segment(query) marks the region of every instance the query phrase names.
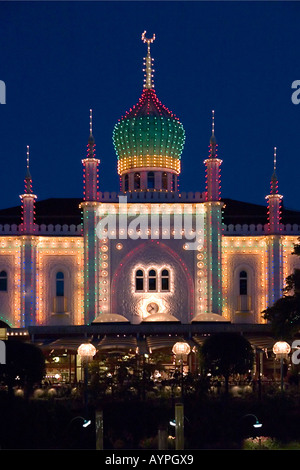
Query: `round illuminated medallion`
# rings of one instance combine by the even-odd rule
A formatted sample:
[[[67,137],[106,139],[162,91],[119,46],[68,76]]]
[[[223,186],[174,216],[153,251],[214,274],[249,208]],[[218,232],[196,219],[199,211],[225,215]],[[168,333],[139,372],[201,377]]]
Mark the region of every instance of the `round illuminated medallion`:
[[[147,306],[147,312],[150,314],[154,314],[158,312],[159,308],[158,304],[154,302],[150,302]]]

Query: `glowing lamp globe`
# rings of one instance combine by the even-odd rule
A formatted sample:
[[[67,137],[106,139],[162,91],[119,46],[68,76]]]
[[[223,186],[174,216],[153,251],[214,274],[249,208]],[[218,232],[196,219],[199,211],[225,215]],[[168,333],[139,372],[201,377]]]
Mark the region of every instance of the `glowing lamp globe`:
[[[184,342],[178,342],[176,343],[175,343],[172,349],[173,354],[180,356],[184,355],[188,355],[190,353],[191,349],[188,343]]]
[[[96,353],[96,348],[90,343],[84,343],[80,345],[77,351],[82,360],[92,360],[92,359]]]
[[[286,358],[290,352],[291,351],[291,347],[290,346],[287,342],[283,341],[279,341],[275,343],[273,347],[273,353],[279,358]]]

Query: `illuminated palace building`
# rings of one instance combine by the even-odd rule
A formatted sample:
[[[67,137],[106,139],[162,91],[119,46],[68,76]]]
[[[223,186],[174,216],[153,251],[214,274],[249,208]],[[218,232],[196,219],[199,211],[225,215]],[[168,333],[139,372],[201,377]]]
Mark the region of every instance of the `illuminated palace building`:
[[[83,161],[84,197],[76,199],[52,199],[38,201],[33,189],[28,159],[24,190],[20,207],[0,210],[0,320],[7,325],[9,334],[28,334],[32,339],[41,338],[61,342],[86,336],[103,344],[108,337],[117,348],[118,338],[138,345],[138,339],[146,337],[148,346],[157,336],[162,342],[173,335],[187,339],[194,339],[205,333],[224,330],[240,331],[251,336],[266,331],[261,312],[281,296],[286,278],[300,262],[292,253],[294,244],[300,234],[300,213],[283,209],[276,176],[276,148],[274,152],[274,170],[265,206],[222,199],[220,191],[220,170],[222,161],[218,155],[213,122],[208,155],[204,159],[203,168],[206,172],[206,188],[201,192],[181,193],[178,186],[185,135],[183,126],[176,116],[158,99],[153,82],[153,60],[150,53],[151,40],[142,35],[147,52],[145,59],[145,82],[140,99],[115,125],[113,135],[120,186],[120,193],[102,192],[102,182],[98,188],[99,163],[93,133],[91,116],[87,152]]]

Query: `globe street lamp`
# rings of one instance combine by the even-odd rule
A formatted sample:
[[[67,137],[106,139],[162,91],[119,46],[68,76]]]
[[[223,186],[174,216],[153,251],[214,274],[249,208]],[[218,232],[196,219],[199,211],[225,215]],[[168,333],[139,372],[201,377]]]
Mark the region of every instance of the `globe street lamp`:
[[[179,357],[180,362],[181,366],[181,395],[183,398],[183,360],[184,356],[188,356],[190,353],[191,349],[188,343],[186,342],[176,342],[173,346],[172,351],[175,356],[175,357]]]
[[[182,403],[177,403],[175,406],[175,433],[176,439],[175,443],[176,447],[176,450],[184,450],[184,408]],[[180,358],[181,364],[181,398],[183,398],[183,357],[189,355],[191,350],[190,345],[186,342],[176,342],[173,346],[172,351],[175,356]]]
[[[173,346],[172,351],[175,356],[175,357],[179,357],[180,362],[181,366],[181,397],[183,397],[183,360],[184,356],[188,356],[189,355],[191,350],[190,345],[186,342],[176,342]]]
[[[94,345],[90,343],[82,343],[78,348],[77,352],[81,360],[81,363],[84,368],[84,403],[85,411],[87,414],[88,396],[88,392],[87,394],[88,386],[88,365],[93,359],[97,351]]]
[[[84,343],[79,346],[77,351],[79,356],[80,356],[82,361],[87,363],[91,361],[96,353],[96,349],[94,345],[90,343]]]
[[[187,355],[190,353],[191,349],[188,343],[186,342],[176,342],[173,346],[172,350],[173,354],[180,356]]]
[[[290,346],[287,342],[283,341],[279,341],[274,344],[273,349],[273,350],[274,355],[275,353],[276,359],[280,359],[280,367],[281,387],[281,393],[283,390],[283,362],[285,358],[286,360],[291,350]]]

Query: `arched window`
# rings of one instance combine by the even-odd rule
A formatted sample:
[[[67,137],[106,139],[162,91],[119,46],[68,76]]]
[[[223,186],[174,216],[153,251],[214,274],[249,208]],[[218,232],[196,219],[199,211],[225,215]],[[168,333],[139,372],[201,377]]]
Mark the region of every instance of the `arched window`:
[[[163,172],[162,175],[162,189],[167,190],[168,188],[168,176],[166,172]]]
[[[64,273],[62,272],[57,272],[56,277],[56,295],[57,297],[61,297],[64,296]]]
[[[169,291],[169,271],[167,269],[163,269],[161,273],[161,291]]]
[[[7,290],[7,272],[5,271],[1,271],[0,274],[0,291],[2,292],[6,292]]]
[[[136,271],[135,280],[135,290],[138,291],[144,291],[144,274],[143,270],[139,269]]]
[[[135,173],[134,176],[134,189],[140,189],[140,173]]]
[[[248,279],[247,272],[245,271],[241,271],[239,277],[239,291],[240,295],[247,295],[248,293]]]
[[[154,172],[148,172],[147,179],[147,185],[148,189],[154,189],[155,185],[155,177]]]
[[[124,177],[124,190],[125,192],[128,191],[129,187],[129,178],[128,174],[125,174]]]
[[[151,291],[156,291],[157,289],[157,274],[155,270],[153,269],[151,269],[148,274],[148,290]]]

